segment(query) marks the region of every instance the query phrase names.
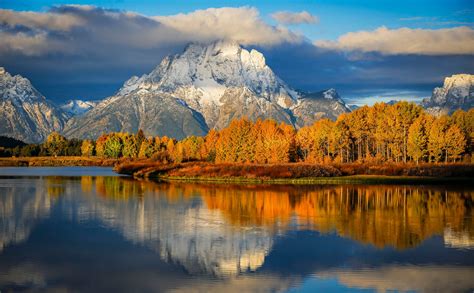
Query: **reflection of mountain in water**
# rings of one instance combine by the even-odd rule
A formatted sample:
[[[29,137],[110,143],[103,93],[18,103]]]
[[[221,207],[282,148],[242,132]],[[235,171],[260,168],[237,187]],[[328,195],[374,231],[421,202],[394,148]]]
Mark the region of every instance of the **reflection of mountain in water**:
[[[132,181],[111,177],[109,178],[98,178],[95,182],[97,191],[107,198],[90,197],[80,205],[78,217],[83,219],[88,216],[96,217],[108,225],[120,231],[127,239],[147,246],[159,252],[162,258],[168,261],[182,265],[190,274],[208,274],[220,276],[255,270],[263,264],[264,259],[272,244],[272,233],[261,227],[230,226],[220,211],[207,208],[198,195],[185,195],[181,189],[174,189],[170,186],[163,187],[148,183]],[[93,182],[83,182],[83,188],[91,190],[86,185]],[[124,200],[110,200],[110,198],[121,198]]]
[[[0,252],[7,246],[11,244],[20,243],[26,240],[34,227],[39,221],[49,215],[54,199],[48,195],[46,188],[42,184],[38,184],[32,187],[23,187],[20,181],[15,187],[0,185]]]

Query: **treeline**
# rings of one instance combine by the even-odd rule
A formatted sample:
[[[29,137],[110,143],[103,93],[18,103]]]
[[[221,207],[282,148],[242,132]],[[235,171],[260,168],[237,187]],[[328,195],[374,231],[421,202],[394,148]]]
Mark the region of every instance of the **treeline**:
[[[474,138],[474,109],[467,111],[458,110],[450,116],[435,117],[427,113],[419,106],[413,103],[400,102],[393,105],[383,103],[362,107],[350,113],[339,116],[337,121],[322,119],[310,126],[296,130],[289,125],[269,120],[260,120],[253,122],[246,119],[234,120],[227,128],[220,130],[212,130],[204,137],[191,136],[180,141],[166,137],[146,137],[141,130],[137,134],[119,133],[104,134],[95,141],[89,140],[68,140],[57,133],[51,134],[43,144],[34,146],[36,152],[22,151],[26,146],[20,148],[20,155],[29,154],[96,156],[104,158],[149,158],[166,163],[173,162],[178,163],[186,161],[206,161],[220,163],[284,163],[291,162],[332,163],[367,162],[373,163],[394,162],[471,162]]]
[[[0,157],[26,157],[49,156],[82,156],[81,148],[83,141],[78,139],[71,139],[69,140],[56,132],[50,134],[45,142],[41,144],[27,144],[21,141],[7,137],[0,137]]]

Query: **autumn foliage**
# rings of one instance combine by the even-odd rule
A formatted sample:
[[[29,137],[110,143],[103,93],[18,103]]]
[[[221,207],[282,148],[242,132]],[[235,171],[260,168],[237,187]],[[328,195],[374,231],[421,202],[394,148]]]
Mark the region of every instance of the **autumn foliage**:
[[[269,120],[259,120],[255,122],[245,119],[233,120],[228,127],[221,130],[212,130],[204,137],[188,137],[180,141],[166,137],[144,138],[143,133],[135,135],[120,133],[103,134],[96,142],[96,155],[106,157],[153,158],[161,161],[178,163],[190,161],[204,161],[222,163],[278,164],[293,162],[318,163],[367,163],[374,164],[391,162],[395,163],[452,162],[470,162],[474,139],[474,108],[467,112],[459,110],[450,116],[436,117],[428,114],[419,106],[413,103],[400,102],[393,105],[381,103],[360,108],[351,113],[342,115],[335,121],[322,119],[309,126],[296,130],[289,125]]]

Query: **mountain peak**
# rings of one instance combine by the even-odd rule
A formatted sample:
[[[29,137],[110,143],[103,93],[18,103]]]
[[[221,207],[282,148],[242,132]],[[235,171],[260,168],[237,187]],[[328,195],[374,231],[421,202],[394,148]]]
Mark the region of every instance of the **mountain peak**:
[[[270,99],[276,96],[281,92],[296,101],[296,96],[288,90],[288,86],[281,81],[266,64],[264,55],[253,49],[249,51],[243,48],[237,43],[228,41],[217,41],[209,44],[192,43],[187,46],[181,54],[165,57],[157,67],[150,73],[139,78],[135,77],[130,78],[119,91],[118,95],[128,94],[132,92],[141,92],[145,93],[156,92],[163,92],[172,93],[184,87],[193,88],[192,97],[199,96],[199,105],[206,104],[220,104],[220,99],[224,94],[225,88],[245,88],[258,95]]]
[[[443,87],[438,87],[434,89],[431,98],[425,99],[422,103],[423,106],[429,110],[427,111],[434,114],[449,113],[454,111],[457,109],[462,109],[466,110],[474,106],[474,75],[468,74],[456,74],[444,79]]]
[[[323,92],[323,97],[326,99],[336,99],[336,100],[340,99],[339,95],[336,90],[337,89],[331,88],[324,91]]]
[[[60,106],[60,108],[71,116],[81,115],[91,110],[92,108],[96,106],[97,102],[93,101],[85,101],[77,99],[73,100],[70,100],[64,104]]]
[[[444,80],[443,88],[449,89],[455,87],[460,88],[464,88],[468,90],[470,86],[474,84],[474,75],[468,74],[455,74],[450,77],[446,77]]]
[[[19,75],[11,76],[2,66],[0,69],[0,135],[4,135],[12,137],[28,142],[40,142],[53,131],[61,130],[64,125],[66,117],[62,111],[58,109],[33,87],[29,80]]]
[[[4,67],[0,67],[0,96],[4,99],[8,99],[14,101],[21,101],[42,100],[46,99],[42,95],[36,90],[28,79],[23,77],[20,75],[11,75]]]

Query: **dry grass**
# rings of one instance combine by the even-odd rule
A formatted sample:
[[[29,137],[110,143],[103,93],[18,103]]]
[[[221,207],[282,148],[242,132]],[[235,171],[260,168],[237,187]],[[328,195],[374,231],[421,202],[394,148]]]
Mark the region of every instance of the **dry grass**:
[[[194,162],[178,164],[166,164],[147,162],[131,162],[117,165],[115,169],[118,173],[125,174],[132,174],[138,177],[154,177],[158,176],[175,177],[184,177],[231,178],[264,179],[287,179],[317,177],[325,177],[342,176],[341,172],[337,169],[328,165],[302,164],[274,164],[270,165],[248,164],[217,164],[202,162]]]
[[[333,165],[338,169],[346,176],[349,175],[373,175],[396,176],[416,176],[439,177],[474,177],[474,165],[470,164],[455,163],[443,164],[433,164],[425,163],[417,165],[412,163],[395,163],[373,164],[349,163],[351,164],[345,164]]]
[[[26,157],[4,158],[0,158],[0,167],[15,166],[31,166],[29,167],[38,166],[51,166],[55,167],[66,166],[113,166],[120,161],[119,160],[113,159],[105,159],[94,157],[77,157],[62,156],[58,157]]]
[[[168,171],[167,175],[173,177],[217,177],[226,178],[233,177],[266,179],[285,178],[327,177],[338,176],[342,175],[338,170],[331,166],[308,164],[274,164],[270,165],[248,164],[228,164],[193,163],[189,164],[186,164]]]
[[[202,162],[192,162],[177,164],[166,164],[150,161],[137,161],[133,162],[124,162],[116,166],[115,169],[118,173],[132,175],[139,177],[207,178],[219,178],[226,179],[230,178],[257,179],[263,180],[272,179],[290,179],[363,175],[396,176],[445,177],[474,177],[474,165],[470,164],[424,164],[420,165],[410,164],[357,164],[359,163],[334,165],[294,163],[282,164],[217,164]]]

